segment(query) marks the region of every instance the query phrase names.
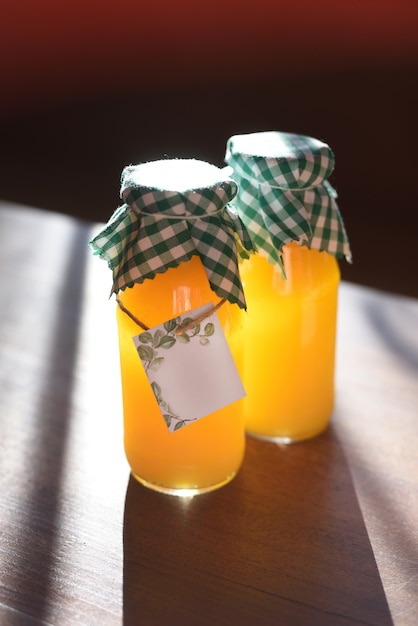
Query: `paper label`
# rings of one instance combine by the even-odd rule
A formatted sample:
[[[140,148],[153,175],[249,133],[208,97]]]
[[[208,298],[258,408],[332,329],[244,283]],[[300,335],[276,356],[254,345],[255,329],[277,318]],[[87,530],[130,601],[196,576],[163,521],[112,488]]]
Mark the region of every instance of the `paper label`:
[[[216,311],[193,326],[193,320],[200,318],[206,311],[210,312],[213,305],[209,303],[163,323],[138,335],[133,338],[135,345],[163,417],[170,432],[176,431],[240,399],[246,395]],[[192,321],[192,326],[184,329],[181,328]]]

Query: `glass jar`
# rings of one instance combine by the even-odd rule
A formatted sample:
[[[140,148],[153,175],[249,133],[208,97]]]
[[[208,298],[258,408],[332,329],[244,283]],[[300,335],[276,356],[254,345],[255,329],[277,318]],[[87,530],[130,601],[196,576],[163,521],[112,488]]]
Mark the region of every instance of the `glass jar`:
[[[239,276],[236,246],[237,231],[244,234],[245,228],[226,206],[236,193],[236,184],[214,166],[200,161],[179,159],[153,162],[126,168],[123,173],[121,195],[125,203],[115,214],[105,229],[91,243],[95,251],[106,260],[113,271],[113,292],[118,294],[117,320],[119,340],[124,420],[124,447],[133,476],[141,483],[155,490],[174,495],[187,496],[212,490],[229,482],[237,473],[242,463],[245,447],[245,433],[240,399],[231,403],[173,432],[169,430],[154,388],[150,383],[133,338],[146,330],[167,322],[166,329],[178,316],[208,303],[218,307],[217,314],[237,367],[242,368],[242,326],[245,304]],[[194,390],[179,373],[178,382],[192,397]],[[204,333],[205,320],[192,327],[191,336]],[[156,352],[156,341],[146,344]],[[109,242],[113,242],[113,257],[109,252]],[[247,236],[243,246],[252,247]],[[167,333],[173,343],[176,335]]]
[[[243,401],[246,429],[250,435],[285,443],[308,439],[321,433],[328,425],[334,407],[334,383],[338,288],[340,275],[336,257],[345,256],[351,259],[346,233],[335,200],[335,192],[326,180],[334,167],[334,158],[329,146],[315,139],[287,133],[265,132],[231,137],[228,142],[226,159],[240,188],[234,203],[259,252],[241,263],[241,275],[248,305],[248,312],[244,321],[244,361],[241,376],[248,395]]]

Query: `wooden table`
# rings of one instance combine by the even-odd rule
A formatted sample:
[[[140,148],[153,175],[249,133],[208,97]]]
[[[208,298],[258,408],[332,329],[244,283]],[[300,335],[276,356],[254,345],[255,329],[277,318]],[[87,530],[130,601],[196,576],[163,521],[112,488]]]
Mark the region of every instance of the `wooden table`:
[[[418,624],[418,301],[347,284],[341,284],[337,373],[337,404],[330,429],[316,440],[285,447],[249,439],[244,464],[237,478],[221,490],[187,500],[164,496],[145,489],[131,480],[123,452],[120,388],[113,300],[109,301],[110,275],[105,263],[92,257],[86,246],[95,226],[64,216],[0,202],[0,624],[5,625],[103,626],[124,625],[255,625],[336,626],[353,624],[411,626]]]

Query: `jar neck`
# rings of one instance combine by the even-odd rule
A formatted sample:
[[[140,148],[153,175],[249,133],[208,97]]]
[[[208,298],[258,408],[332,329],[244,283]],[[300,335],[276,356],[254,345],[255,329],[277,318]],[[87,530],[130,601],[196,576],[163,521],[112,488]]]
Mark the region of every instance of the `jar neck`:
[[[294,242],[283,246],[283,259],[286,278],[284,279],[279,268],[274,268],[273,283],[274,290],[284,294],[304,293],[305,292],[323,288],[327,283],[338,283],[340,278],[339,266],[336,258],[324,251],[320,252],[297,244]]]

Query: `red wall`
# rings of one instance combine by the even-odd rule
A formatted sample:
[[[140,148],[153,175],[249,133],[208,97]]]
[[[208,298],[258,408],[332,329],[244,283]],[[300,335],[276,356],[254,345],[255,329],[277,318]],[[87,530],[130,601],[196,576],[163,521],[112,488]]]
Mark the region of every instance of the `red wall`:
[[[282,75],[366,64],[402,63],[418,56],[418,2],[414,0],[304,0],[284,2],[280,0],[258,0],[252,3],[241,0],[155,0],[149,3],[138,0],[3,0],[0,17],[0,79],[2,88],[0,110],[92,93],[99,89],[128,90],[132,88],[167,87],[172,81],[177,85],[214,79],[216,85],[242,80],[246,77],[275,80]]]

